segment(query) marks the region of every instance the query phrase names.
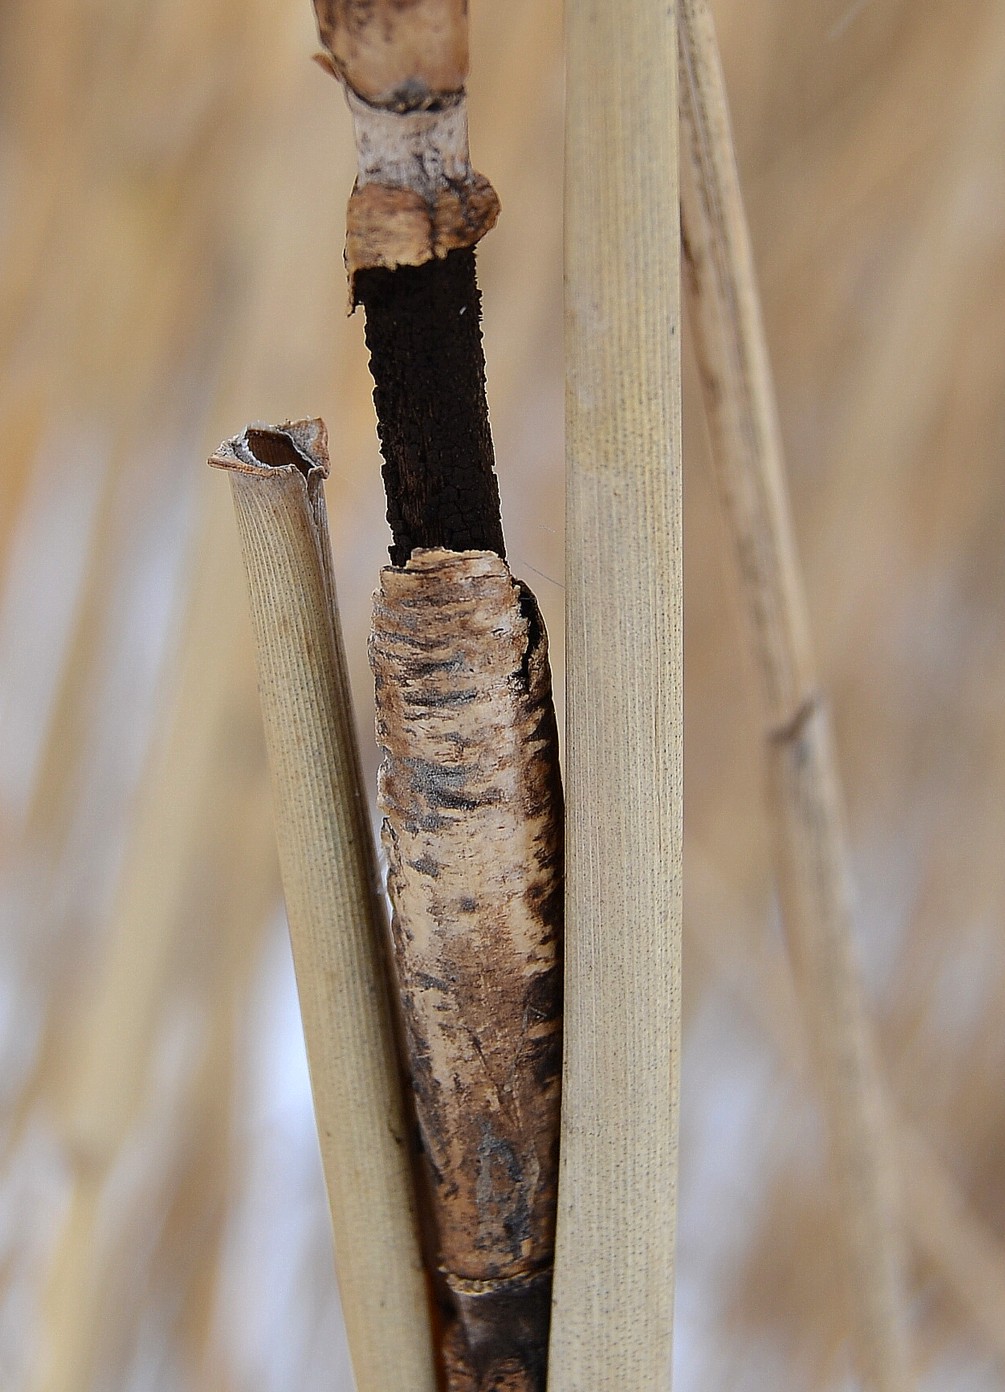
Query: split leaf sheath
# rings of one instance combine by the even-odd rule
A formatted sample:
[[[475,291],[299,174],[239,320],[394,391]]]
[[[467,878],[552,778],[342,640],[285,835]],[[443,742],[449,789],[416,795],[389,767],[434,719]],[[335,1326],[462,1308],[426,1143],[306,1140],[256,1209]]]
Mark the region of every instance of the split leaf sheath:
[[[561,1056],[562,800],[545,633],[533,599],[492,552],[418,551],[404,568],[384,570],[376,602],[371,657],[376,683],[378,740],[383,756],[379,784],[395,957],[420,1128],[429,1162],[441,1269],[458,1315],[445,1349],[451,1391],[543,1392],[555,1213]]]
[[[322,483],[329,470],[325,431],[321,421],[304,421],[275,429],[253,428],[222,446],[209,462],[229,471],[247,576],[280,859],[312,1088],[334,1234],[336,1265],[356,1388],[362,1392],[433,1392],[436,1385],[403,1099],[384,959],[386,932],[355,740],[348,679],[337,610]]]

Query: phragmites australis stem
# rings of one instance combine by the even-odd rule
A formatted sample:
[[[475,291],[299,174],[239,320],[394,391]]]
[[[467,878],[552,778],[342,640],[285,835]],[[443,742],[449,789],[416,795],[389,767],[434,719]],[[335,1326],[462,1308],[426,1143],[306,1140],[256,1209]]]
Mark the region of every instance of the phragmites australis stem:
[[[870,1392],[905,1392],[914,1385],[907,1344],[900,1206],[890,1120],[884,1106],[853,936],[849,863],[841,817],[840,792],[827,709],[817,687],[787,494],[776,409],[748,233],[731,140],[728,110],[711,15],[705,0],[682,0],[680,8],[682,226],[688,302],[725,518],[735,550],[764,713],[782,918],[823,1092],[837,1184],[855,1359],[862,1386]]]
[[[394,960],[434,1221],[439,1288],[447,1318],[442,1358],[450,1392],[544,1392],[556,1202],[561,1054],[562,800],[544,630],[532,595],[510,577],[505,555],[486,398],[474,245],[496,220],[498,204],[490,185],[469,166],[466,117],[467,7],[463,0],[421,0],[406,6],[383,0],[364,8],[338,0],[315,0],[326,65],[342,81],[354,120],[359,175],[348,207],[346,255],[352,305],[363,304],[392,540],[391,567],[382,573],[371,646],[382,762],[379,791],[393,915]]]
[[[567,503],[567,844],[565,1054],[554,1304],[549,1366],[549,1392],[662,1392],[669,1385],[673,1310],[679,1076],[682,807],[682,618],[676,45],[675,8],[642,0],[569,0],[566,6],[566,99],[565,310]]]

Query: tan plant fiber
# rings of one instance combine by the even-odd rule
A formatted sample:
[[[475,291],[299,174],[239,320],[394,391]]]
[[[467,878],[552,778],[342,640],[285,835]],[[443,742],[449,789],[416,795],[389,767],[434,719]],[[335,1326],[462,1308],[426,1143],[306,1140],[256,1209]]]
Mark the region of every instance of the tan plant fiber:
[[[359,1392],[433,1392],[435,1379],[407,1133],[385,969],[386,928],[379,905],[375,860],[361,785],[344,652],[340,635],[322,486],[328,471],[326,432],[321,421],[301,421],[275,429],[252,429],[224,444],[209,462],[229,471],[249,588],[262,708],[273,786],[278,846],[322,1157],[332,1218],[337,1272],[353,1369]]]
[[[551,1392],[664,1392],[670,1376],[672,1329],[679,1075],[682,759],[680,456],[676,35],[673,6],[570,0],[566,12],[567,66],[566,148],[567,762],[566,1032],[554,1304],[549,1379]]]
[[[389,0],[362,6],[350,0],[314,0],[318,29],[325,51],[318,59],[343,85],[353,119],[359,171],[347,211],[346,261],[352,302],[355,273],[365,268],[416,265],[475,244],[496,222],[500,205],[489,181],[472,169],[469,157],[466,82],[468,66],[468,21],[466,0],[417,0],[405,5]]]
[[[561,1068],[562,798],[546,636],[534,599],[495,553],[419,549],[404,568],[385,568],[376,600],[370,652],[376,687],[378,741],[382,755],[379,783],[396,967],[418,1116],[430,1167],[440,1267],[458,1316],[445,1344],[450,1389],[543,1389],[553,1254]]]
[[[904,1306],[900,1194],[854,942],[850,877],[828,714],[817,687],[786,492],[779,429],[749,239],[733,151],[726,98],[712,20],[705,0],[682,0],[680,11],[682,147],[681,186],[685,281],[724,515],[733,541],[763,705],[782,919],[823,1094],[838,1192],[854,1356],[863,1387],[872,1392],[903,1392],[912,1385]]]

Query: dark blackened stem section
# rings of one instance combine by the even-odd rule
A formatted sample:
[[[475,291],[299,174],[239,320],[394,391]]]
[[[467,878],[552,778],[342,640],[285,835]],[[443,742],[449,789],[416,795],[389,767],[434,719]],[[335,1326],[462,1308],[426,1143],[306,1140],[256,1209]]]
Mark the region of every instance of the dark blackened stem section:
[[[485,390],[485,368],[474,250],[464,248],[416,267],[364,269],[355,276],[355,295],[366,311],[366,332],[382,455],[388,521],[392,531],[391,562],[404,566],[415,547],[490,551],[505,556],[498,490]]]

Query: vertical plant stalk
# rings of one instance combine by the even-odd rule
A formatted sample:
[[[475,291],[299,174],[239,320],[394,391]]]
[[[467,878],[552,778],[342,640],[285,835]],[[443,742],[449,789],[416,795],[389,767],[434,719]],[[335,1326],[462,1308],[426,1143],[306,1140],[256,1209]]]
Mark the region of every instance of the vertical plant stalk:
[[[394,565],[405,564],[415,546],[504,551],[487,400],[473,245],[494,225],[499,205],[491,186],[470,168],[464,83],[468,66],[467,6],[459,0],[419,0],[405,7],[388,0],[360,8],[346,0],[314,0],[319,31],[326,48],[325,63],[342,82],[354,119],[358,174],[347,214],[346,256],[352,305],[364,304],[378,420]]]
[[[337,613],[322,485],[329,468],[323,423],[314,420],[272,429],[252,429],[222,446],[209,462],[229,471],[250,596],[263,715],[273,786],[278,846],[319,1136],[334,1233],[336,1265],[353,1369],[359,1392],[432,1392],[436,1385],[407,1134],[384,961],[385,926],[380,909],[377,873],[359,771],[347,674]]]
[[[376,684],[378,741],[383,755],[379,781],[395,958],[418,1116],[429,1165],[441,1271],[457,1314],[444,1347],[450,1392],[543,1392],[550,1306],[561,1072],[562,800],[546,638],[534,599],[494,553],[419,550],[403,568],[385,568],[376,600],[371,655]]]
[[[732,538],[762,695],[782,917],[824,1099],[837,1186],[855,1359],[862,1384],[872,1392],[903,1392],[912,1386],[904,1307],[899,1196],[893,1154],[853,939],[850,877],[828,714],[817,685],[786,491],[780,437],[750,245],[733,151],[725,93],[712,20],[705,0],[680,0],[682,150],[681,185],[685,282],[724,514]]]
[[[346,254],[352,303],[364,305],[394,564],[382,574],[371,649],[383,759],[380,784],[397,968],[413,1086],[426,1153],[447,1324],[443,1353],[450,1392],[544,1392],[556,1197],[561,1041],[562,801],[544,630],[533,597],[507,570],[487,404],[474,245],[495,221],[499,205],[489,184],[469,166],[466,111],[467,6],[464,0],[379,0],[366,8],[337,0],[314,0],[327,65],[343,83],[355,124],[359,176],[349,205]]]
[[[682,788],[681,551],[676,27],[673,7],[634,0],[615,6],[600,0],[569,0],[567,7],[566,241],[568,738],[565,1053],[554,1303],[549,1375],[550,1392],[663,1392],[671,1364],[679,1077]]]

